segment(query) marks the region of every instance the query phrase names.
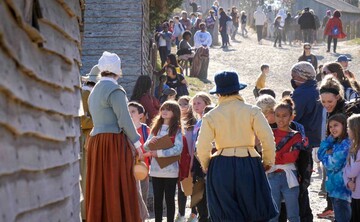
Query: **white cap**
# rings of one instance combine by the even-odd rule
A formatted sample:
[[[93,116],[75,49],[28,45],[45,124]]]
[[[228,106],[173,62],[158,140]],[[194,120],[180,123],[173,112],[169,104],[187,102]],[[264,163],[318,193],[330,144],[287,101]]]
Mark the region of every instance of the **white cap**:
[[[122,74],[121,67],[121,60],[117,54],[104,51],[102,56],[101,57],[98,62],[98,67],[100,70],[100,72],[107,71],[111,72],[119,76],[123,75]]]

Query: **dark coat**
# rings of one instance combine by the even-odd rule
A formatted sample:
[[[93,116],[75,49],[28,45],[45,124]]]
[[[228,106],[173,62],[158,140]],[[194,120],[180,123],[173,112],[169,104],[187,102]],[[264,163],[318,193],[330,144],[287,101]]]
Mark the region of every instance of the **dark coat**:
[[[298,21],[298,23],[300,26],[301,30],[306,29],[314,29],[314,30],[316,29],[315,20],[314,16],[309,12],[304,12],[300,17]]]
[[[295,108],[296,114],[294,121],[295,121],[303,125],[305,129],[305,133],[309,140],[309,147],[319,147],[321,140],[321,133],[322,111],[323,108],[319,101],[319,92],[317,89],[317,85],[315,80],[308,80],[303,84],[296,88],[293,93],[292,98],[295,104]]]

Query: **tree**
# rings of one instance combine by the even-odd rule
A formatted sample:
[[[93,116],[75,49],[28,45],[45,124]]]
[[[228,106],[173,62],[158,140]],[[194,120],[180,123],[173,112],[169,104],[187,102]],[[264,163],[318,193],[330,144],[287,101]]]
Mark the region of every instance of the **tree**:
[[[150,26],[153,31],[156,26],[156,25],[160,24],[169,18],[174,9],[181,6],[183,0],[150,0]]]

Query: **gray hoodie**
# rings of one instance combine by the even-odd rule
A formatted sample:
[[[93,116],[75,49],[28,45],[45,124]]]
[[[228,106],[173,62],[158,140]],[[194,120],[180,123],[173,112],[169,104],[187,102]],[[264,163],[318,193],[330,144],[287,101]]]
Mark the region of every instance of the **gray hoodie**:
[[[260,26],[264,25],[267,19],[265,13],[263,12],[261,7],[259,6],[258,6],[256,11],[254,13],[255,24],[256,26]]]

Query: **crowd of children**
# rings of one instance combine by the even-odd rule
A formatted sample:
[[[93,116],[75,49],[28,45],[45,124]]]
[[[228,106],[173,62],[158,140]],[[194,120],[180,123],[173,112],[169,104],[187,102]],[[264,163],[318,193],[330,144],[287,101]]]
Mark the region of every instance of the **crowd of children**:
[[[252,105],[246,104],[237,92],[247,86],[241,83],[236,86],[230,86],[237,82],[237,73],[226,71],[215,76],[216,87],[210,92],[219,96],[219,104],[213,109],[211,97],[206,92],[199,92],[192,96],[178,94],[173,84],[180,83],[186,85],[183,75],[178,74],[179,67],[167,64],[167,84],[159,85],[158,92],[162,89],[161,103],[150,92],[152,81],[148,76],[140,76],[136,84],[131,100],[128,104],[128,110],[136,130],[140,137],[137,151],[140,159],[144,161],[150,172],[141,182],[137,182],[139,209],[140,218],[144,221],[148,214],[145,204],[148,200],[149,186],[151,181],[154,200],[155,222],[162,221],[163,211],[163,199],[165,198],[167,220],[180,222],[186,220],[185,209],[188,195],[191,195],[191,214],[186,221],[220,221],[224,219],[235,221],[248,217],[276,221],[308,221],[312,221],[312,216],[307,189],[310,184],[312,167],[311,150],[315,150],[318,160],[323,164],[326,175],[325,188],[327,195],[328,207],[317,217],[328,218],[334,217],[338,222],[359,221],[360,197],[359,193],[360,160],[358,151],[360,144],[360,115],[349,113],[350,97],[345,96],[345,86],[351,87],[357,82],[353,79],[348,80],[340,67],[336,76],[331,73],[324,72],[319,83],[319,89],[315,89],[319,96],[322,109],[321,131],[323,131],[322,141],[317,152],[316,146],[310,146],[312,141],[308,138],[308,129],[301,124],[304,120],[298,118],[305,113],[295,112],[298,93],[305,93],[302,86],[314,83],[316,74],[312,64],[308,62],[299,62],[292,67],[292,79],[295,95],[291,97],[291,92],[284,92],[280,102],[275,101],[275,92],[265,87],[266,77],[270,70],[269,65],[263,65],[253,93],[257,98],[257,104],[263,114],[259,116]],[[232,168],[236,165],[246,165],[243,158],[256,158],[263,157],[264,170],[249,172]],[[231,173],[235,175],[254,173],[254,178],[264,186],[254,186],[256,191],[236,185],[240,182],[237,178],[229,179]],[[254,195],[255,202],[246,212],[241,211],[245,205],[240,198],[249,198],[253,192],[261,192],[262,196]],[[172,146],[162,149],[151,149],[163,136],[169,136]],[[113,80],[105,76],[93,87],[97,89],[105,84],[115,84]],[[200,193],[188,193],[184,180],[190,180],[192,184],[190,189],[200,188]],[[95,139],[103,136],[90,136],[89,147],[95,151],[94,144],[102,141]],[[256,203],[262,199],[268,211],[259,213]],[[246,137],[235,132],[241,128],[255,137]],[[174,157],[176,159],[163,167],[162,160]],[[176,189],[178,193],[178,212],[175,212],[175,199]],[[96,94],[90,93],[90,111],[95,109],[91,102]],[[242,203],[238,208],[231,208],[232,201]],[[249,119],[239,116],[238,112],[251,114]],[[269,189],[260,180],[264,175],[269,184]],[[323,70],[331,70],[334,64],[325,64]],[[241,196],[231,196],[231,192],[240,192]],[[233,157],[233,163],[222,157]],[[272,133],[266,134],[267,129],[272,129]],[[231,139],[234,132],[238,138]],[[220,184],[218,178],[225,177]],[[88,192],[87,198],[94,198]],[[91,178],[95,176],[91,168]],[[243,154],[244,146],[248,151]],[[227,164],[227,171],[222,171]],[[252,162],[253,167],[259,163]],[[270,157],[274,154],[274,162]],[[95,156],[91,156],[91,164]],[[234,124],[239,121],[244,124]],[[249,141],[249,144],[239,145]],[[224,185],[228,190],[222,190]],[[226,209],[219,208],[226,205]],[[95,216],[90,213],[89,217]]]

